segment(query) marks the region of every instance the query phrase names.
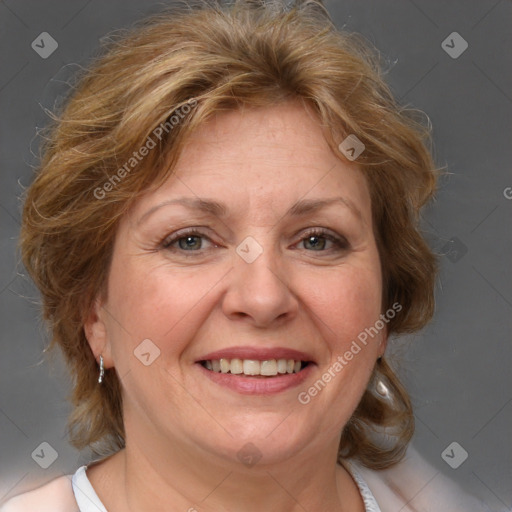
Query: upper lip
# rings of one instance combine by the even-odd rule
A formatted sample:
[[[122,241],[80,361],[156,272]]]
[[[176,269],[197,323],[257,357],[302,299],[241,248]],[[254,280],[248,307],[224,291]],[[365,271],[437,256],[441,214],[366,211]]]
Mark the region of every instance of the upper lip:
[[[236,346],[218,350],[207,354],[199,358],[196,362],[209,360],[232,359],[246,359],[263,361],[267,360],[290,359],[297,361],[315,362],[312,356],[304,352],[289,348],[283,347],[265,348],[261,347],[241,346]]]

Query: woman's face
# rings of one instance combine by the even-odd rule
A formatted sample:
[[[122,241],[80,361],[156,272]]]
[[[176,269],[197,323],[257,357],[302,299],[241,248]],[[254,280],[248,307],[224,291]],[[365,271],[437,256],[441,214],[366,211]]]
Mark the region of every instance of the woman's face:
[[[371,205],[366,181],[354,163],[348,163],[332,153],[314,116],[298,103],[290,102],[279,106],[224,113],[201,127],[188,141],[174,173],[160,188],[141,199],[119,225],[108,283],[108,299],[86,325],[89,341],[97,357],[103,353],[106,369],[115,365],[123,390],[125,428],[129,442],[153,443],[153,447],[172,445],[190,453],[205,452],[232,460],[261,459],[259,463],[274,463],[300,453],[313,456],[328,449],[335,452],[343,426],[348,421],[363,394],[375,362],[385,347],[385,329],[364,339],[363,333],[380,322],[382,288],[380,262],[372,228]]]

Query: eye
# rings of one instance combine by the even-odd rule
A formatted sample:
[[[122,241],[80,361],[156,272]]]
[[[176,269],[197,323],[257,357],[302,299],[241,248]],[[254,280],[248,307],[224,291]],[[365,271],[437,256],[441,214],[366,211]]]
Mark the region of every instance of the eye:
[[[206,234],[200,231],[196,228],[189,228],[170,235],[163,240],[160,245],[162,249],[174,252],[189,253],[185,256],[198,256],[210,247],[205,247],[205,241],[208,241],[213,247],[217,247]],[[322,228],[313,228],[306,232],[300,241],[308,252],[320,252],[343,251],[348,249],[350,245],[344,237],[337,236]]]
[[[203,240],[211,241],[205,234],[194,228],[181,231],[166,238],[162,241],[161,246],[164,249],[172,251],[183,251],[193,253],[201,252],[204,248]]]
[[[329,242],[334,245],[334,250],[345,250],[349,248],[349,242],[343,237],[339,237],[332,234],[327,230],[320,228],[316,228],[309,230],[301,240],[304,245],[305,246],[309,245],[314,252],[325,252],[326,246]],[[326,250],[329,250],[328,246]]]

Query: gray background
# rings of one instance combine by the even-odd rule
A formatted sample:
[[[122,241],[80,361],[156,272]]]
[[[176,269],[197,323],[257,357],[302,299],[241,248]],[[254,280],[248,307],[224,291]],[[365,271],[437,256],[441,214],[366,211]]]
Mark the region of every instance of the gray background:
[[[413,444],[434,467],[479,496],[493,510],[512,509],[512,451],[510,439],[512,422],[511,349],[512,276],[510,263],[512,196],[512,141],[512,2],[505,0],[448,1],[443,0],[349,1],[330,0],[326,4],[338,27],[362,33],[380,50],[387,63],[386,79],[401,102],[425,111],[434,126],[435,157],[438,165],[448,167],[436,200],[425,212],[424,228],[431,245],[441,256],[442,269],[437,288],[437,312],[431,325],[421,333],[392,343],[402,376],[412,396],[418,424]],[[27,490],[62,474],[68,474],[87,461],[87,452],[79,453],[68,445],[65,434],[69,379],[59,356],[50,365],[42,359],[47,337],[41,325],[37,291],[26,278],[15,253],[20,220],[20,193],[31,181],[38,151],[35,131],[46,123],[42,106],[50,108],[63,93],[76,63],[85,63],[103,35],[157,10],[164,3],[138,0],[40,1],[0,1],[0,161],[1,260],[0,281],[1,321],[0,389],[0,500]],[[455,440],[469,453],[468,459],[455,470],[440,457],[444,449]],[[41,32],[48,32],[58,43],[57,51],[44,60],[30,46]],[[59,456],[48,469],[40,468],[31,455],[43,441],[54,447]],[[470,46],[455,60],[443,49],[442,42],[455,30]]]

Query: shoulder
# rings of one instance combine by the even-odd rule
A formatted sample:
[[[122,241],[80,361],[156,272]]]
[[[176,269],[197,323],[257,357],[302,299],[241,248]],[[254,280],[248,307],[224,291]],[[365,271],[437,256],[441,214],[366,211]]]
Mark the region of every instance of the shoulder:
[[[36,510],[39,512],[80,512],[73,493],[71,479],[70,475],[60,477],[56,478],[45,484],[33,490],[21,494],[12,498],[0,506],[0,512],[32,512]]]
[[[475,512],[490,512],[489,508],[482,502],[462,489],[453,481],[431,465],[412,447],[410,447],[404,460],[390,469],[379,471],[373,471],[357,466],[380,506],[382,511],[400,510],[404,512],[423,511],[428,512],[440,510],[447,512],[458,512],[462,510],[471,510]]]

